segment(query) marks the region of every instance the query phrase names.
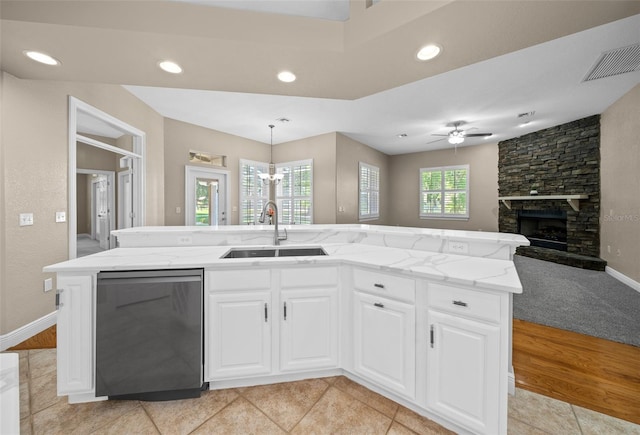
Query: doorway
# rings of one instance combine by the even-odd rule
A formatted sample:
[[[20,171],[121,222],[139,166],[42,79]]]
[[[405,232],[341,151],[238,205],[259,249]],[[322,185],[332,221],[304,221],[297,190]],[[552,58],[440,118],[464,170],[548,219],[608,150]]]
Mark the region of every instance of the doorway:
[[[115,240],[110,236],[110,232],[116,228],[114,219],[115,211],[115,200],[114,185],[115,173],[111,171],[105,171],[77,168],[77,200],[76,204],[77,226],[77,256],[80,257],[92,254],[115,247]]]
[[[108,160],[112,165],[110,186],[105,186],[99,181],[87,188],[96,202],[96,212],[91,214],[94,218],[94,226],[88,237],[98,238],[100,249],[110,249],[116,246],[115,240],[110,236],[110,232],[116,228],[125,228],[144,225],[144,177],[146,136],[144,132],[74,97],[69,96],[69,259],[75,258],[79,255],[78,250],[78,175],[88,170],[92,173],[100,173],[99,167],[78,168],[79,146],[83,145],[83,154],[95,154],[83,160],[94,164],[96,155],[105,153],[112,157],[100,161]],[[111,195],[111,202],[101,216],[99,210],[104,199],[101,195]],[[122,170],[118,175],[118,187],[116,196],[114,192],[116,184],[114,178],[119,165]]]
[[[212,226],[227,225],[228,196],[227,187],[228,171],[190,166],[185,166],[185,225],[192,226]]]

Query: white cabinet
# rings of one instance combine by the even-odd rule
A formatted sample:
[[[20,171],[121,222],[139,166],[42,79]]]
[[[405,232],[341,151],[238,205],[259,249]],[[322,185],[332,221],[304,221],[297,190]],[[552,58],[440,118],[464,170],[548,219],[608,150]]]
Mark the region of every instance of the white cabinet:
[[[354,369],[355,373],[392,391],[403,395],[409,398],[415,398],[415,310],[414,305],[396,301],[379,296],[354,291],[354,339]]]
[[[230,270],[206,272],[207,303],[205,309],[205,380],[210,381],[274,374],[279,371],[286,372],[338,367],[338,302],[337,287],[338,275],[336,267],[311,267],[313,268]]]
[[[269,270],[238,270],[207,272],[205,276],[206,299],[205,308],[205,380],[209,381],[267,374],[271,374],[271,350],[272,346],[271,333],[272,316],[271,307],[271,274]]]
[[[336,367],[338,363],[338,321],[337,292],[336,288],[320,289],[281,290],[281,300],[280,369],[284,371],[314,369]]]
[[[207,343],[206,358],[208,380],[223,379],[263,374],[269,374],[271,370],[271,293],[268,291],[254,292],[213,293],[208,295],[208,309],[210,318],[206,336]]]
[[[501,305],[500,299],[497,295],[440,285],[431,285],[429,291],[430,308],[427,313],[430,332],[430,342],[427,352],[427,405],[430,410],[461,425],[478,434],[493,434],[506,433],[506,379],[501,379],[501,370],[506,375],[505,364],[506,352],[502,349],[499,316]]]
[[[280,370],[284,372],[303,370],[333,368],[338,366],[339,321],[338,312],[338,269],[334,267],[297,267],[280,270],[280,338],[279,342],[280,356]]]
[[[70,395],[93,392],[94,387],[93,330],[94,295],[93,286],[93,275],[70,275],[58,274],[57,283],[59,303],[57,317],[57,387],[58,395]]]

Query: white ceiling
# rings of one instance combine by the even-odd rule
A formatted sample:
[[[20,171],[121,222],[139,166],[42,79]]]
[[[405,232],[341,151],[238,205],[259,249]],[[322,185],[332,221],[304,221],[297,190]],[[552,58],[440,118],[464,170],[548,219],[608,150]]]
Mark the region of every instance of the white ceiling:
[[[284,0],[269,1],[259,0],[171,0],[178,2],[190,3],[209,6],[261,12],[330,20],[335,21],[346,21],[349,17],[349,0],[306,0],[302,1]]]
[[[452,147],[445,140],[431,134],[444,134],[451,130],[447,125],[455,121],[465,121],[463,128],[472,133],[494,132],[490,138],[468,138],[462,146],[477,145],[488,140],[496,142],[602,112],[610,105],[640,82],[640,70],[589,82],[582,80],[604,52],[640,42],[640,14],[507,54],[354,100],[347,100],[156,87],[126,86],[128,90],[164,116],[269,144],[270,134],[268,124],[275,123],[274,144],[336,131],[390,155]],[[519,127],[518,113],[536,111],[526,127]],[[276,122],[283,117],[290,119],[288,123]],[[400,133],[406,133],[408,137],[398,138]]]
[[[391,155],[449,147],[447,141],[431,134],[447,134],[453,121],[466,121],[465,130],[476,133],[491,132],[490,141],[498,141],[601,112],[640,82],[639,71],[585,83],[582,79],[604,51],[640,43],[640,1],[596,0],[584,2],[497,0],[384,0],[367,9],[365,0],[293,0],[217,1],[195,0],[196,5],[184,1],[92,0],[0,0],[0,69],[20,79],[115,84],[122,85],[165,116],[266,143],[270,142],[268,125],[275,122],[274,139],[275,144],[337,131]],[[443,46],[442,54],[431,62],[417,62],[414,55],[419,47],[434,40]],[[42,50],[59,59],[62,64],[53,68],[34,63],[22,54],[25,49]],[[318,19],[317,8],[349,7],[347,20]],[[156,65],[165,58],[182,63],[185,73],[174,75],[163,72]],[[299,77],[295,83],[283,84],[274,77],[281,69],[292,69]],[[517,113],[536,111],[530,125],[519,129]],[[468,139],[463,145],[485,144],[487,139]],[[292,120],[286,125],[275,121],[283,116]]]

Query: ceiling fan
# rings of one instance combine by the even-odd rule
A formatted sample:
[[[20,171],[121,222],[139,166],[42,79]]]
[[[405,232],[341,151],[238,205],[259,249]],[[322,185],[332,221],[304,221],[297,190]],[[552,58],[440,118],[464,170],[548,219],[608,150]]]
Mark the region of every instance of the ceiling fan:
[[[455,129],[446,134],[432,134],[432,136],[440,136],[447,137],[450,144],[456,145],[464,142],[464,139],[468,137],[487,137],[492,136],[492,133],[473,133],[469,134],[459,128],[460,126],[466,123],[463,121],[457,121],[446,125],[449,126],[453,126]],[[438,140],[430,142],[428,143],[432,143],[443,139],[438,139]]]

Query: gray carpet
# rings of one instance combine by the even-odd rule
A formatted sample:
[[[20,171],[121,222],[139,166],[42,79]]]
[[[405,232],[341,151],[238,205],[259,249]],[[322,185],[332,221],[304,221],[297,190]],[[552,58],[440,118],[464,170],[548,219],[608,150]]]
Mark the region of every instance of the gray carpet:
[[[514,318],[576,332],[596,337],[640,347],[640,292],[622,283],[604,272],[586,270],[516,255],[514,259],[523,287],[523,293],[514,295]]]

